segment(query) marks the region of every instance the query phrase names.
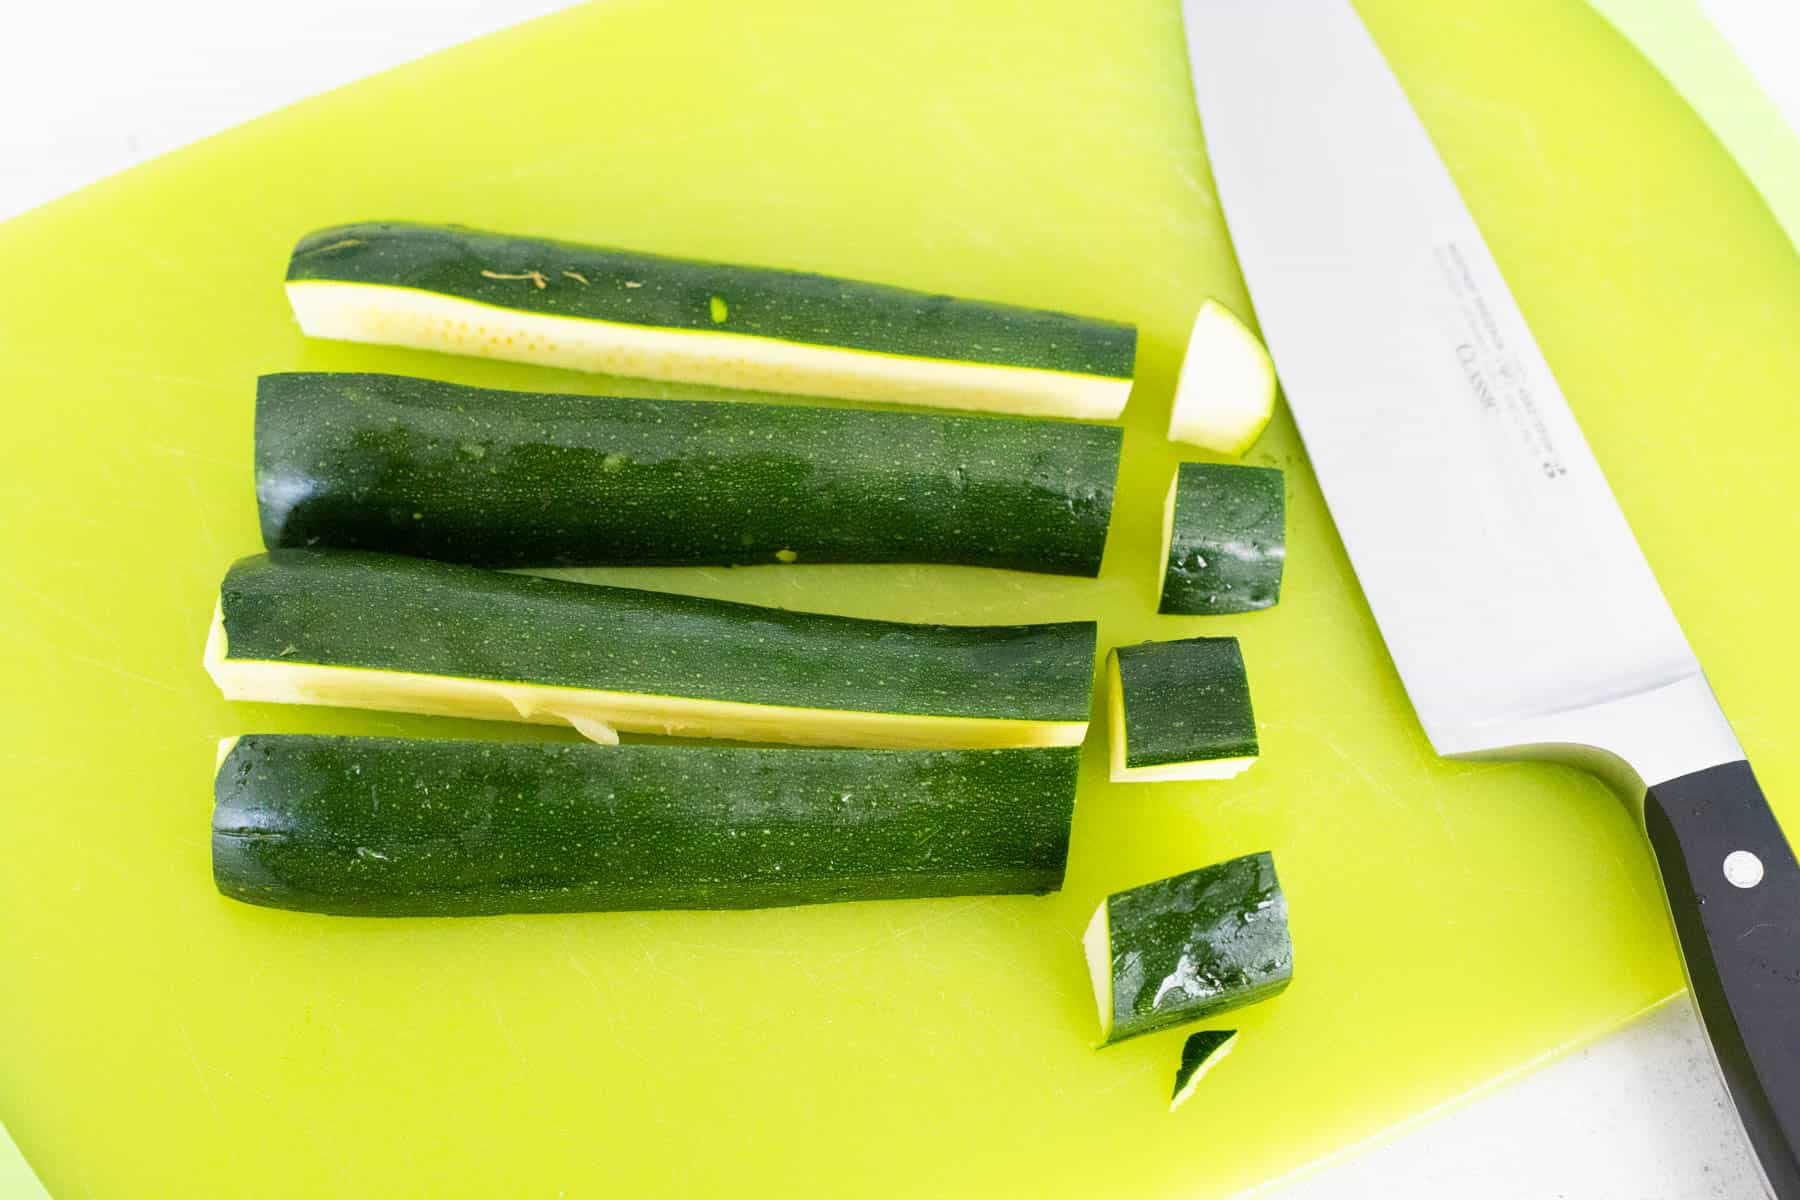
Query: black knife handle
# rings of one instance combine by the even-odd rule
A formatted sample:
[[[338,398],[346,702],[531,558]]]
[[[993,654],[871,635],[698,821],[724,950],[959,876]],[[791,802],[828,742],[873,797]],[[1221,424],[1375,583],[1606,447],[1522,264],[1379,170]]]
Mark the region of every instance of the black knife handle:
[[[1651,786],[1645,800],[1645,824],[1665,886],[1693,993],[1736,1108],[1773,1192],[1781,1200],[1800,1200],[1800,867],[1747,762],[1736,760]]]

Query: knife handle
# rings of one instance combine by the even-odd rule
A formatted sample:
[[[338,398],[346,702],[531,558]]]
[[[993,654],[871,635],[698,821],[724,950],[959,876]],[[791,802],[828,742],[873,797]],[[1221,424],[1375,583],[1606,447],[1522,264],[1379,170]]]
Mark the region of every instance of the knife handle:
[[[1781,1200],[1800,1200],[1800,867],[1747,762],[1735,760],[1650,786],[1645,799],[1645,824],[1663,880],[1691,987],[1726,1083],[1774,1195]]]

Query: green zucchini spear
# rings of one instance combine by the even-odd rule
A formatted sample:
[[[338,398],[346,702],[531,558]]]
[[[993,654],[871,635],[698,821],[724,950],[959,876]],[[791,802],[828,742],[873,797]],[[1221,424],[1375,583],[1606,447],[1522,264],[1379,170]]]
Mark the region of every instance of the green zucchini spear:
[[[289,259],[287,293],[300,327],[308,336],[397,345],[618,375],[831,397],[1101,420],[1117,418],[1129,394],[1135,365],[1136,331],[1131,325],[797,272],[684,259],[450,226],[373,221],[325,229],[302,238]]]

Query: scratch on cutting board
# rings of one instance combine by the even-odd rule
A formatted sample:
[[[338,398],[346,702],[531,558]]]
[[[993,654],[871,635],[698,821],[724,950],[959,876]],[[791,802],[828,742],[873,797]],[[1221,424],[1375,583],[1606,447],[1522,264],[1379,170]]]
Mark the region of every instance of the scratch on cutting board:
[[[515,1060],[523,1064],[525,1060],[525,1056],[515,1038],[496,996],[490,988],[487,994],[488,1004],[493,1014],[496,1026]]]
[[[174,385],[184,388],[194,388],[210,390],[223,394],[237,394],[239,387],[237,383],[202,377],[152,372],[129,368],[107,370],[103,368],[96,373],[103,375],[111,375],[137,382],[146,380]]]
[[[1199,175],[1187,162],[1178,162],[1174,168],[1177,176],[1192,195],[1208,213],[1216,212],[1218,207],[1217,200],[1212,189],[1203,184]]]
[[[183,448],[149,443],[146,448],[158,454],[229,468],[237,471],[248,470],[251,464],[246,460],[229,459]]]
[[[212,378],[164,373],[129,367],[112,367],[84,364],[83,371],[89,377],[114,379],[134,384],[149,382],[170,384],[181,388],[210,390],[222,394],[237,394],[241,389],[240,383]],[[47,366],[24,362],[8,362],[7,374],[30,374],[46,379],[61,379],[66,377],[66,371],[60,366]]]
[[[1370,774],[1358,759],[1342,750],[1327,734],[1319,732],[1315,734],[1322,744],[1383,799],[1391,801],[1395,799],[1394,792],[1390,786]]]
[[[1135,1069],[1125,1073],[1112,1083],[1091,1093],[1094,1097],[1109,1095],[1129,1084],[1141,1079],[1154,1069],[1158,1069],[1155,1064],[1147,1062]]]
[[[115,637],[116,631],[109,631],[89,622],[66,609],[61,602],[49,595],[38,591],[15,580],[4,580],[15,591],[36,600],[48,611],[84,632],[98,639],[105,640]]]
[[[1535,122],[1524,110],[1515,105],[1483,99],[1452,88],[1430,88],[1424,93],[1428,104],[1451,108],[1459,108],[1486,118],[1508,120],[1517,128],[1541,180],[1554,184],[1558,182],[1542,149]]]
[[[124,678],[153,686],[178,695],[185,695],[184,689],[165,681],[131,671],[117,664],[73,651],[63,650],[64,655],[70,659],[103,669]]]
[[[569,966],[586,981],[597,1002],[597,1014],[603,1017],[609,1030],[616,1030],[620,1022],[618,1007],[605,993],[592,973],[580,960],[579,956],[571,951],[566,957]],[[609,1044],[612,1050],[621,1057],[642,1065],[647,1072],[661,1070],[667,1063],[652,1062],[652,1055],[642,1050],[638,1039],[628,1036],[623,1038],[614,1038]]]
[[[218,1074],[236,1087],[248,1092],[271,1104],[275,1102],[274,1094],[253,1086],[240,1080],[228,1070],[218,1069]]]
[[[888,924],[888,933],[893,940],[901,941],[923,931],[963,917],[976,905],[968,903],[956,903],[953,899],[934,906],[935,911],[917,920],[903,924],[890,920]],[[961,898],[966,901],[972,898]]]
[[[1449,816],[1441,793],[1434,789],[1433,794],[1433,801],[1440,823],[1454,850],[1459,864],[1465,876],[1472,877],[1473,873],[1467,856],[1462,845],[1460,836]]]
[[[1646,894],[1639,879],[1638,874],[1626,860],[1615,843],[1610,846],[1610,852],[1619,876],[1625,880],[1635,900],[1641,905],[1653,905],[1660,908],[1662,902],[1660,897],[1652,897]]]
[[[567,960],[571,968],[584,979],[597,998],[604,999],[597,982],[593,975],[581,961],[578,956],[571,952],[567,956]]]
[[[194,1070],[213,1116],[217,1120],[221,1115],[219,1107],[205,1069],[199,1059],[187,1025],[183,1022],[178,1024],[178,1029]]]
[[[66,774],[72,772],[78,764],[67,755],[32,754],[14,750],[10,750],[0,753],[0,763],[10,767],[27,765],[43,769],[52,774]]]
[[[184,474],[183,481],[194,502],[196,513],[197,523],[211,555],[215,558],[221,557],[220,545],[207,512],[209,507],[201,495],[199,489],[192,476]]]
[[[116,524],[82,511],[73,505],[52,507],[46,503],[37,510],[50,517],[72,524],[109,533],[116,533],[117,528]],[[116,478],[109,478],[107,482],[117,484]],[[77,565],[67,563],[63,565]]]

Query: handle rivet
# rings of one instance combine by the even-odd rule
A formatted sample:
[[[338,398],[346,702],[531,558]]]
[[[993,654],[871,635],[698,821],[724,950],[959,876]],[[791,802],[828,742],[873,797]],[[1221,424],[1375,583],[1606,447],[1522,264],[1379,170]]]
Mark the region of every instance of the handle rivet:
[[[1737,888],[1746,889],[1757,886],[1763,878],[1764,866],[1760,858],[1752,852],[1745,850],[1736,850],[1727,855],[1723,863],[1723,870],[1726,880]]]

